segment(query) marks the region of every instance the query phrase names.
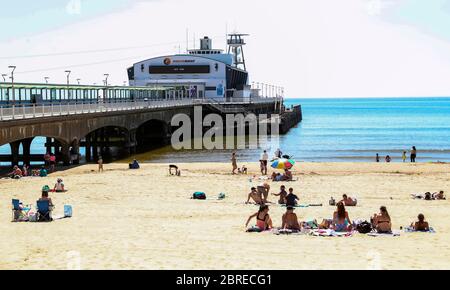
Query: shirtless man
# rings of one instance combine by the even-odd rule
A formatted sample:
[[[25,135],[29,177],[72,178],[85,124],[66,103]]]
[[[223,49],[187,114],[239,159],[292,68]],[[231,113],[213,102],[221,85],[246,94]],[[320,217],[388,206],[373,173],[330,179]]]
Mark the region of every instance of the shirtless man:
[[[254,202],[259,205],[263,205],[264,203],[262,199],[260,192],[259,194],[255,187],[253,187],[252,186],[251,191],[248,195],[248,200],[247,198],[246,204],[248,204],[250,203],[250,199],[253,199]]]
[[[414,223],[411,224],[411,227],[413,227],[415,231],[430,231],[428,222],[425,221],[425,218],[423,214],[419,214],[418,217],[418,221]]]
[[[341,201],[346,206],[356,206],[357,204],[357,199],[349,197],[345,194],[344,193],[343,198]]]
[[[287,194],[288,194],[284,185],[283,184],[280,188],[280,193],[276,194],[272,193],[272,195],[277,196],[279,196],[279,199],[278,204],[286,204],[286,198]]]
[[[294,208],[292,207],[287,207],[285,214],[283,214],[282,219],[282,229],[287,229],[296,231],[300,231],[301,229],[300,224],[299,224],[297,215],[294,212]]]

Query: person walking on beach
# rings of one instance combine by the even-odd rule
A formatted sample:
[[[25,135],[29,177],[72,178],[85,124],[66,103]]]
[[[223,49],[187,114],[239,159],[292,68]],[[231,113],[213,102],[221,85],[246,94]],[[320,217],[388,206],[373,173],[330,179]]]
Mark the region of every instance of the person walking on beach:
[[[98,172],[102,172],[104,171],[103,164],[103,160],[101,156],[99,156],[98,163]]]
[[[235,172],[237,169],[238,168],[237,163],[236,153],[234,152],[233,151],[231,159],[232,165],[232,173],[233,175],[237,174]]]
[[[417,147],[413,146],[410,153],[410,157],[411,163],[415,163],[416,162],[417,152],[416,148]]]
[[[406,151],[403,151],[402,158],[403,163],[405,163],[407,158],[406,155]]]
[[[380,158],[378,152],[376,155],[376,162],[379,163],[380,162]]]
[[[267,175],[267,169],[268,161],[269,157],[267,152],[265,149],[261,156],[260,163],[261,161],[261,174],[263,175]]]

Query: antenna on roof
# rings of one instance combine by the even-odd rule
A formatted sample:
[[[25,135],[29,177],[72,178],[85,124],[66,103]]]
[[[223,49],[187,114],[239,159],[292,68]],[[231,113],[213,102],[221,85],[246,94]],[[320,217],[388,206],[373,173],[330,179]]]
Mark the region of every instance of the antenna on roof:
[[[244,38],[242,37],[249,36],[248,34],[244,34],[236,33],[237,32],[228,35],[228,38],[229,37],[227,41],[228,47],[228,52],[229,54],[233,54],[234,58],[234,66],[237,68],[241,69],[246,70],[245,58],[244,55],[243,46],[247,45],[246,44]]]

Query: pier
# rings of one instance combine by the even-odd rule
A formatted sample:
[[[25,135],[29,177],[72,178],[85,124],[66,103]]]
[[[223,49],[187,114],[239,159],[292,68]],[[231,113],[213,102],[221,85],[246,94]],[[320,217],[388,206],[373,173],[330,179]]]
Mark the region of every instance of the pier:
[[[182,113],[193,117],[194,106],[201,106],[206,113],[216,113],[224,116],[228,114],[277,114],[282,113],[281,98],[257,98],[225,100],[190,98],[180,93],[179,95],[172,91],[164,91],[159,98],[128,100],[104,99],[97,101],[85,100],[31,104],[23,104],[0,106],[0,146],[9,144],[11,149],[11,155],[0,156],[0,161],[17,165],[21,162],[27,164],[38,161],[43,161],[43,156],[30,153],[31,143],[35,137],[46,137],[45,150],[56,155],[57,162],[65,165],[76,164],[80,162],[80,147],[85,148],[85,158],[87,162],[96,160],[100,156],[108,152],[113,146],[128,154],[134,154],[138,148],[155,147],[168,144],[174,128],[170,124],[173,116]],[[22,154],[18,153],[22,145]],[[286,114],[293,114],[287,110]]]

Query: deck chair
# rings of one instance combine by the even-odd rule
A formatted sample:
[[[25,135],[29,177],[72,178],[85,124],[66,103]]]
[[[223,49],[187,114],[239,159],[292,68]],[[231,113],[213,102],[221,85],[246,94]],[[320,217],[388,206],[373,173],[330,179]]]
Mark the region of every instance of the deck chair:
[[[21,210],[20,207],[20,200],[16,199],[12,199],[12,220],[14,223],[17,219],[18,221],[18,215],[16,215],[16,212],[19,212]]]
[[[37,201],[38,219],[39,222],[48,222],[52,221],[51,212],[51,210],[48,199],[43,201]]]
[[[24,207],[21,208],[21,204],[20,200],[16,199],[12,199],[12,220],[13,222],[18,221],[21,217],[21,213],[23,213],[27,214],[29,210],[30,212],[31,207],[30,206]]]

